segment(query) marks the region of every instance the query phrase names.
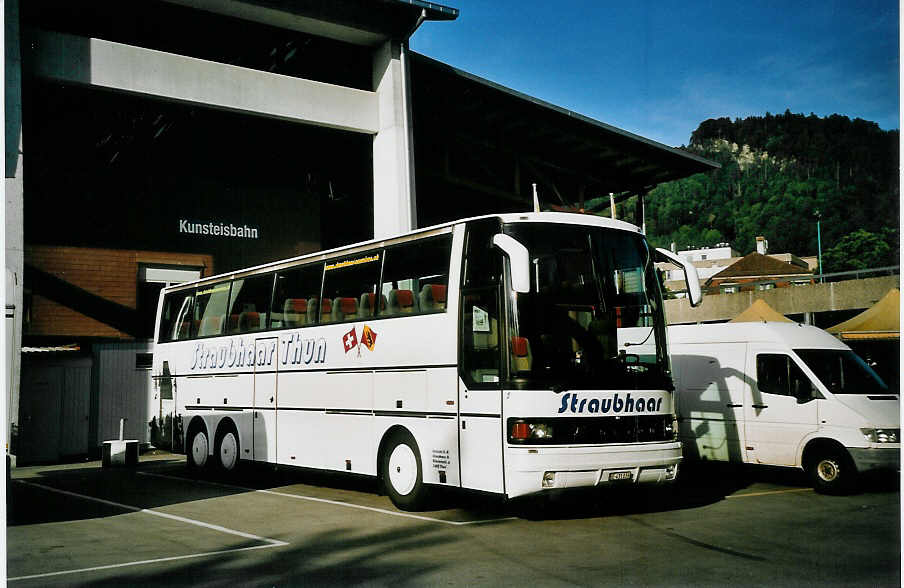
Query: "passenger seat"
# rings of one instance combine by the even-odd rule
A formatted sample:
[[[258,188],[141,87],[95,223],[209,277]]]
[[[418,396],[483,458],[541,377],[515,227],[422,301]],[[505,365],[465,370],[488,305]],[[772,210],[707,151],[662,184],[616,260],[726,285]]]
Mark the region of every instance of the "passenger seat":
[[[300,298],[290,298],[285,300],[283,308],[283,317],[284,325],[288,327],[294,327],[306,324],[308,319],[307,315],[308,303],[306,299]]]
[[[388,303],[389,313],[394,315],[401,314],[412,314],[416,312],[414,295],[411,290],[403,289],[394,289],[389,292]]]
[[[419,297],[420,307],[422,312],[429,312],[444,311],[446,307],[446,285],[438,284],[427,284],[422,287]]]
[[[358,308],[357,301],[352,297],[338,297],[333,300],[332,307],[332,320],[338,322],[352,320],[356,319],[358,316]]]

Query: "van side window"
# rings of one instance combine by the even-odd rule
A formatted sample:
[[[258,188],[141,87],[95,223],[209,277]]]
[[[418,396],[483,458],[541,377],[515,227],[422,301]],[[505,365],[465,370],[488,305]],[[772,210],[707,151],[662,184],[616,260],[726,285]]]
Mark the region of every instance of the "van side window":
[[[383,258],[381,249],[337,258],[327,261],[324,270],[323,301],[320,322],[338,322],[358,320],[365,317],[373,316],[368,302],[371,295],[377,295]]]
[[[279,272],[276,278],[271,314],[271,328],[293,328],[317,323],[321,313],[317,311],[319,304],[323,270],[323,263],[292,268]]]
[[[379,315],[400,315],[442,312],[446,311],[446,299],[451,246],[451,235],[444,236],[410,242],[390,248],[385,254],[380,300],[373,296],[361,300],[362,304],[367,306],[367,312],[374,310],[375,304],[379,304],[377,311]]]
[[[757,388],[762,392],[794,397],[800,399],[805,399],[810,397],[812,393],[812,386],[809,379],[787,354],[758,354],[756,358],[757,372]]]
[[[267,328],[268,311],[270,306],[271,290],[273,279],[273,273],[241,279],[237,279],[233,281],[226,333],[242,333],[263,330]]]

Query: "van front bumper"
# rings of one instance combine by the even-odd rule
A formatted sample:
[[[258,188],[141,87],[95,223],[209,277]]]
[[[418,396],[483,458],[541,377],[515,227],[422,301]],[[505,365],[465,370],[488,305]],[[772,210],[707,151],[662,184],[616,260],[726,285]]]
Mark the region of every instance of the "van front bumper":
[[[602,446],[517,448],[509,446],[506,451],[506,494],[509,498],[556,489],[622,484],[659,484],[675,481],[679,464],[682,459],[681,444],[677,442]]]
[[[847,448],[854,462],[858,472],[883,469],[900,470],[900,444],[893,444],[893,446],[876,446],[864,448]]]

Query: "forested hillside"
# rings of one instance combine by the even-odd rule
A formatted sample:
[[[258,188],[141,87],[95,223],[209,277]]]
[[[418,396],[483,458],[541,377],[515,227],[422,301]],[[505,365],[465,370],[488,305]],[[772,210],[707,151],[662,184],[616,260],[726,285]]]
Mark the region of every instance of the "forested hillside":
[[[782,114],[731,120],[727,118],[705,120],[693,134],[687,150],[722,164],[720,170],[660,185],[647,198],[647,233],[654,245],[667,247],[674,241],[679,249],[728,242],[744,255],[754,249],[756,235],[766,236],[772,252],[790,252],[800,256],[817,255],[817,213],[821,219],[823,261],[826,272],[898,264],[899,189],[898,182],[898,131],[882,131],[876,123],[834,115],[823,118],[786,112]]]

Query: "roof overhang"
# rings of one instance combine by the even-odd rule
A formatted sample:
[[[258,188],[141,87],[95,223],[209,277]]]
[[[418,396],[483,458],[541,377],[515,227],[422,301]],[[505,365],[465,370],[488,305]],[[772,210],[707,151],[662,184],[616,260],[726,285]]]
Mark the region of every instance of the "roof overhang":
[[[412,81],[415,109],[430,114],[416,119],[415,124],[426,118],[445,121],[445,131],[466,140],[497,141],[496,148],[513,151],[523,160],[579,177],[598,194],[607,193],[625,194],[648,190],[657,184],[716,169],[721,165],[691,153],[668,146],[544,101],[419,54],[412,53]]]
[[[375,46],[391,39],[407,40],[424,20],[455,20],[459,14],[458,9],[420,0],[331,0],[324,2],[277,0],[164,0],[169,2],[213,13],[323,37],[358,45]]]

